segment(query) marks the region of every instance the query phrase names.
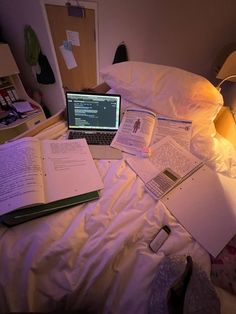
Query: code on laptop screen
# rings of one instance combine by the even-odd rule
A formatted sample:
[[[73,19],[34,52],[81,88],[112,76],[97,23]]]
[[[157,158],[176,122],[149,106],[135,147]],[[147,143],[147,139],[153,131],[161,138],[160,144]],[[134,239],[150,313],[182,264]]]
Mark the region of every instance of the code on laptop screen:
[[[117,130],[119,126],[120,114],[120,95],[110,95],[86,94],[71,92],[67,92],[66,96],[67,98],[67,104],[68,124],[69,128],[80,129],[104,129]]]

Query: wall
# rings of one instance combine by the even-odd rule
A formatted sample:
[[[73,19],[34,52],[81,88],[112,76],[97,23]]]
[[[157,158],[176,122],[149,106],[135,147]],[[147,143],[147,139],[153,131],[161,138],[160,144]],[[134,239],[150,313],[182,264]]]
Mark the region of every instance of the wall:
[[[150,0],[146,1],[136,0],[119,0],[119,6],[116,0],[99,0],[100,56],[100,65],[102,66],[111,63],[116,46],[119,42],[124,41],[127,45],[130,59],[177,66],[208,77],[212,76],[214,61],[222,48],[231,42],[236,40],[235,16],[236,8],[236,1],[232,0],[201,0],[197,1],[193,0],[180,0],[176,1],[170,0],[164,1]]]
[[[64,97],[61,81],[58,75],[59,70],[53,52],[50,47],[50,38],[48,34],[47,26],[44,21],[44,16],[40,1],[36,0],[13,0],[9,1],[5,0],[0,0],[0,25],[5,38],[9,44],[14,56],[20,70],[20,76],[28,94],[32,90],[40,90],[43,95],[43,101],[48,107],[52,114],[54,114],[64,106]],[[56,84],[52,84],[48,85],[38,84],[33,73],[31,66],[27,64],[25,58],[24,25],[31,25],[39,40],[42,51],[47,57],[56,78]]]
[[[227,46],[236,48],[236,29],[235,24],[236,0],[197,0],[168,0],[164,1],[158,0],[147,0],[149,1],[133,0],[98,0],[99,8],[99,41],[100,67],[111,64],[118,44],[123,41],[125,42],[128,50],[129,59],[134,60],[176,66],[184,69],[204,76],[216,85],[219,81],[216,77],[215,69],[222,60],[221,56],[223,52],[227,51]],[[226,82],[222,87],[222,92],[226,104],[236,108],[236,85]]]
[[[100,68],[112,63],[116,48],[122,40],[126,43],[130,60],[142,61],[176,66],[207,77],[212,83],[216,83],[214,68],[219,54],[224,46],[236,41],[235,15],[236,9],[236,0],[201,0],[197,1],[193,0],[150,0],[146,1],[136,0],[98,0],[98,26],[99,32],[98,36],[99,64]],[[26,23],[31,25],[36,31],[43,49],[56,75],[58,70],[57,65],[54,60],[54,54],[50,47],[50,38],[47,34],[47,29],[42,8],[39,0],[0,0],[0,22],[15,56],[17,63],[21,70],[23,83],[28,87],[32,87],[32,75],[30,69],[24,60],[24,48],[23,27]],[[56,112],[63,104],[60,77],[56,77],[58,83],[53,86],[43,87],[44,98],[51,111]]]

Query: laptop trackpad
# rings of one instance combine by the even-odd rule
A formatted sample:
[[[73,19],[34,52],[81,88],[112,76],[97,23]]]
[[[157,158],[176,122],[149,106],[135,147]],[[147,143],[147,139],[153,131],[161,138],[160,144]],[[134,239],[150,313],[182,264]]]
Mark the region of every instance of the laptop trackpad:
[[[122,152],[119,150],[107,145],[89,145],[89,148],[92,155],[93,159],[121,159],[122,157]]]

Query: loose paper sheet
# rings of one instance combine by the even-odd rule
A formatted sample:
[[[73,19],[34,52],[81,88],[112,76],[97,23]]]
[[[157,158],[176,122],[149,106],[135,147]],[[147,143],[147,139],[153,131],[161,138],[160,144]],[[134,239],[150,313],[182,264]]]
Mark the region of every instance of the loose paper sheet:
[[[204,166],[186,180],[178,187],[170,192],[160,200],[167,206],[170,211],[186,229],[212,256],[216,257],[224,247],[236,233],[236,202],[235,197],[236,183],[236,179],[229,178],[216,173],[208,167]]]
[[[151,146],[151,155],[149,158],[145,158],[137,156],[127,156],[126,160],[131,167],[139,176],[142,180],[146,183],[166,168],[170,168],[172,170],[182,178],[196,167],[201,164],[201,161],[181,146],[174,140],[169,136],[168,136]]]
[[[174,138],[175,141],[183,147],[188,150],[190,149],[190,142],[192,134],[192,121],[188,120],[184,120],[176,119],[157,115],[157,119],[156,128],[155,126],[151,145],[157,142],[161,139],[166,136],[170,136]]]
[[[79,33],[74,31],[66,30],[67,40],[71,42],[73,46],[80,46],[80,42]]]
[[[29,102],[25,101],[19,101],[21,102],[16,102],[12,103],[13,107],[17,110],[17,112],[21,113],[30,112],[28,111],[33,111],[34,109]]]
[[[68,69],[71,69],[77,67],[77,64],[72,51],[65,48],[64,45],[62,45],[59,47],[62,54],[64,60]]]

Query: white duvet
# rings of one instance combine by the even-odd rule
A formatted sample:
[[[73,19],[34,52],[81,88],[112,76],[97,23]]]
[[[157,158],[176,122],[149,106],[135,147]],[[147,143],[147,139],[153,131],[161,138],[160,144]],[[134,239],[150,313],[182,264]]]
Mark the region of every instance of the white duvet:
[[[10,228],[0,226],[0,312],[15,311],[34,311],[73,310],[92,313],[147,313],[148,304],[153,280],[160,260],[166,255],[184,255],[189,254],[209,275],[210,269],[210,259],[208,254],[175,219],[167,209],[160,202],[156,202],[144,189],[143,183],[129,167],[124,160],[114,161],[100,161],[96,162],[104,183],[104,187],[99,200],[65,210]],[[209,162],[217,169],[227,174],[232,174],[231,168],[236,166],[233,154],[231,159],[222,157],[220,140],[213,139],[209,147],[213,153]],[[167,224],[172,232],[157,254],[150,251],[149,244],[161,227]],[[204,147],[201,142],[195,142],[195,147],[199,146]]]
[[[175,254],[189,254],[202,265],[205,270],[209,272],[210,263],[208,254],[201,248],[161,204],[156,202],[146,193],[142,182],[127,165],[124,160],[119,161],[101,161],[97,163],[104,182],[105,187],[99,200],[59,212],[9,229],[1,225],[0,248],[1,271],[0,282],[0,312],[9,311],[49,311],[63,309],[71,310],[73,309],[90,310],[97,313],[146,313],[152,281],[158,264],[164,255]],[[150,241],[164,224],[168,224],[172,232],[168,239],[156,255],[148,247]]]

